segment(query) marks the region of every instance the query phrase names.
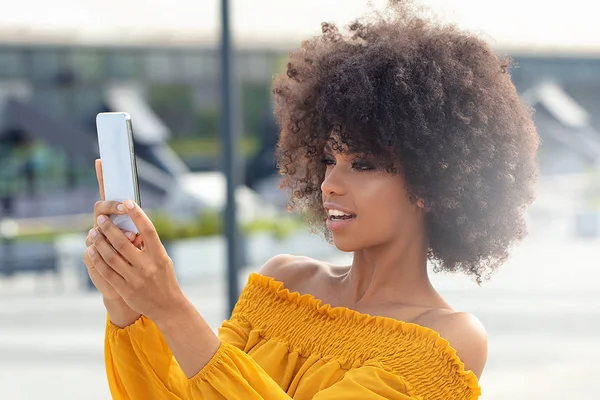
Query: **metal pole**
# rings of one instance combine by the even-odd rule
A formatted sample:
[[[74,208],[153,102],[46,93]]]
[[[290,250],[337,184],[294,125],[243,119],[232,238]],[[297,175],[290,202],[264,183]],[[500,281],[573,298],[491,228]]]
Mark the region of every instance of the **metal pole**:
[[[227,181],[226,198],[225,227],[227,242],[227,265],[228,313],[232,311],[237,301],[238,295],[238,276],[240,256],[240,237],[238,232],[237,213],[235,194],[239,180],[237,164],[238,159],[237,144],[237,121],[235,109],[233,80],[231,68],[232,51],[230,29],[229,0],[221,0],[221,126],[221,138],[223,142],[223,153],[222,160]]]

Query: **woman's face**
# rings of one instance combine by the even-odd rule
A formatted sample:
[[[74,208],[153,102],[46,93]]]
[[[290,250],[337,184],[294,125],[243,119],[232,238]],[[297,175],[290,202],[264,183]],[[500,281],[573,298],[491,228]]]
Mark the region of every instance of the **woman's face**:
[[[325,178],[321,185],[324,207],[328,213],[327,226],[332,233],[332,238],[336,247],[342,251],[349,252],[376,247],[383,245],[397,243],[423,230],[423,214],[419,205],[411,203],[401,174],[393,174],[377,168],[369,160],[358,155],[344,153],[326,148],[322,163],[326,165]]]

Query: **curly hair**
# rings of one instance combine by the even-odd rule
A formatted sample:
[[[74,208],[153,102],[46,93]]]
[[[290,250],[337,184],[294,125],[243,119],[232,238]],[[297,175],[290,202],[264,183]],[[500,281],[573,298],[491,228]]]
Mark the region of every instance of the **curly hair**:
[[[530,108],[522,102],[508,74],[510,59],[496,54],[484,40],[455,26],[423,18],[408,1],[389,1],[387,9],[352,21],[344,33],[331,23],[322,23],[322,34],[303,42],[301,48],[290,54],[286,72],[275,77],[273,85],[275,115],[281,130],[276,153],[282,180],[281,187],[290,190],[292,199],[290,207],[303,211],[310,225],[332,239],[323,225],[327,217],[322,204],[321,185],[327,168],[321,163],[325,145],[333,139],[349,153],[367,154],[389,173],[402,173],[412,202],[421,199],[426,206],[425,226],[429,241],[428,257],[438,271],[460,271],[476,277],[479,282],[507,259],[510,247],[526,235],[524,215],[526,208],[533,200],[537,170],[536,155],[538,139]]]

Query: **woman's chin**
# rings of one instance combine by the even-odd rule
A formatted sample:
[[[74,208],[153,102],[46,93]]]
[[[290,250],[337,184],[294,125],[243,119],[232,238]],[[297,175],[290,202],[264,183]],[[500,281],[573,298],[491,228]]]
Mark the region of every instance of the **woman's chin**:
[[[359,246],[353,241],[346,238],[342,239],[343,238],[336,238],[335,233],[332,238],[332,241],[334,245],[339,251],[346,252],[353,252],[359,249]]]

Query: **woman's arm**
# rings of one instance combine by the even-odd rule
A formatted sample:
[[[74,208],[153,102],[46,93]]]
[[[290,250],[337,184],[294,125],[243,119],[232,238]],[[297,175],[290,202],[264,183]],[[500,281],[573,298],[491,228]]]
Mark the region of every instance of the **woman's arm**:
[[[133,310],[121,299],[113,300],[103,299],[104,304],[107,311],[108,317],[111,322],[116,326],[120,328],[123,328],[132,324],[138,319],[142,316],[137,312]]]
[[[192,378],[194,376],[207,365],[217,352],[221,344],[219,338],[215,335],[210,327],[201,315],[196,309],[187,299],[183,299],[181,303],[173,308],[173,312],[154,321],[160,330],[183,371],[188,378]]]
[[[125,201],[125,208],[144,238],[144,249],[136,248],[119,228],[107,217],[103,215],[98,216],[99,231],[92,237],[93,246],[89,255],[96,269],[114,288],[132,310],[146,316],[159,326],[166,340],[187,376],[191,377],[204,367],[217,351],[221,343],[203,318],[188,301],[178,284],[172,262],[165,250],[152,223],[140,207],[132,201]],[[127,321],[132,315],[123,315],[123,310],[117,306],[109,311],[109,316],[115,325],[122,326],[119,320]],[[117,321],[110,315],[111,311],[118,316]]]

